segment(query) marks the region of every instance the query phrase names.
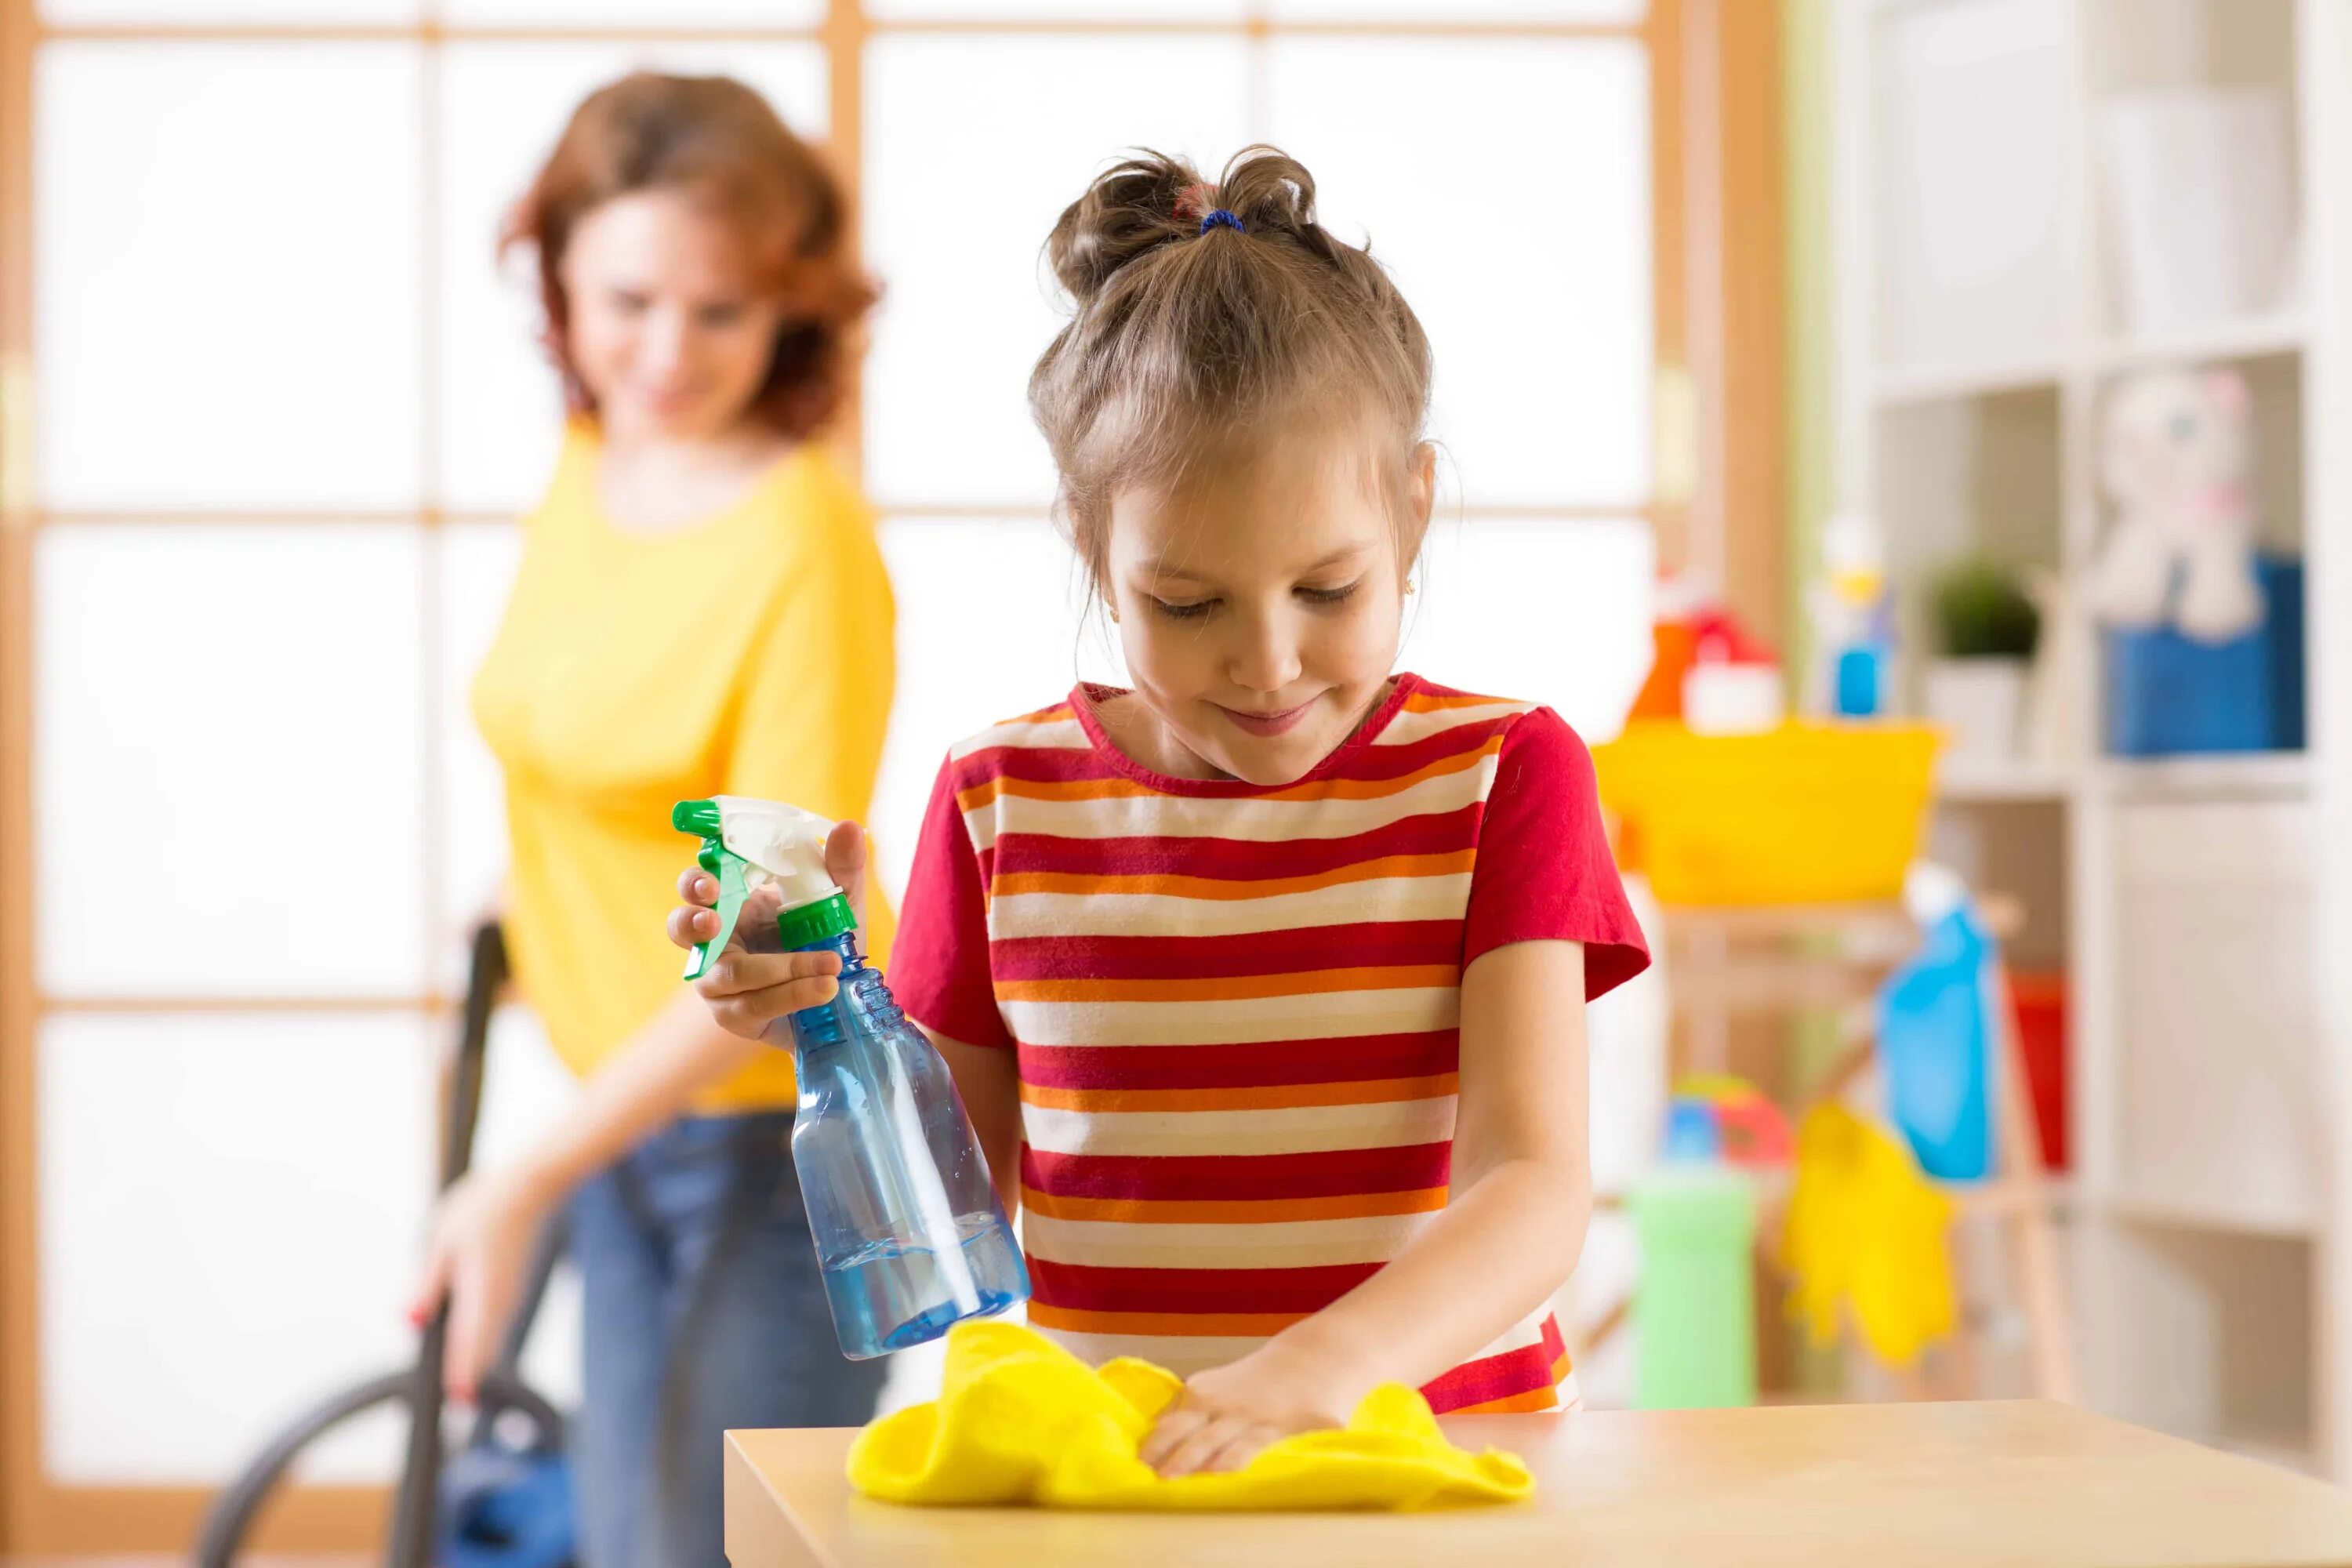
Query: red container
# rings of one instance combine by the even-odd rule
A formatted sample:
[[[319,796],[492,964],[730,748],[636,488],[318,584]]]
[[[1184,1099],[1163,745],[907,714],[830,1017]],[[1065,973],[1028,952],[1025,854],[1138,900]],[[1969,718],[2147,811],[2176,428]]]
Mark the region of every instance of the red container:
[[[2012,973],[2010,981],[2016,1026],[2032,1107],[2048,1170],[2068,1170],[2068,1075],[2066,1044],[2067,983],[2063,973]]]

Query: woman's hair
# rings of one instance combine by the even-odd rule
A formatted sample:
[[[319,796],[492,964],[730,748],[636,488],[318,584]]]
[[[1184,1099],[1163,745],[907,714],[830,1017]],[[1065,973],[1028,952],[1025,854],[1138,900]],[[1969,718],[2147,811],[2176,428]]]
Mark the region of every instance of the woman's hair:
[[[1405,536],[1421,521],[1406,516],[1405,486],[1426,419],[1432,371],[1426,334],[1384,268],[1365,249],[1339,241],[1316,221],[1314,179],[1299,163],[1267,146],[1240,152],[1212,187],[1184,161],[1145,151],[1100,174],[1056,222],[1045,247],[1056,277],[1074,302],[1075,315],[1045,353],[1030,378],[1030,405],[1059,470],[1061,511],[1079,556],[1097,584],[1103,580],[1110,500],[1121,489],[1175,481],[1195,455],[1221,441],[1251,440],[1277,422],[1302,415],[1360,422],[1382,449],[1381,482]]]
[[[522,246],[534,250],[544,313],[544,343],[562,379],[568,405],[576,414],[593,414],[593,401],[568,349],[569,302],[562,280],[562,260],[575,227],[594,207],[622,195],[654,189],[684,193],[730,222],[741,237],[756,278],[785,309],[767,375],[750,411],[782,434],[803,438],[820,428],[841,404],[850,374],[858,325],[877,292],[847,251],[847,205],[832,174],[754,89],[730,79],[636,72],[596,90],[578,107],[549,160],[505,219],[499,240],[501,257]]]

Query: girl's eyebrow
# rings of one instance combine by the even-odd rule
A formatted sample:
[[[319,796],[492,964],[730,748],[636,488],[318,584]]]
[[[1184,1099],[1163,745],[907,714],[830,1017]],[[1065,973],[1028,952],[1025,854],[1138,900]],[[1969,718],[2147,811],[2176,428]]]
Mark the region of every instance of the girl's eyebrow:
[[[1143,563],[1145,572],[1153,578],[1165,582],[1204,583],[1210,579],[1164,556]],[[1297,575],[1308,575],[1352,561],[1376,547],[1373,542],[1366,541],[1344,546],[1303,567]]]

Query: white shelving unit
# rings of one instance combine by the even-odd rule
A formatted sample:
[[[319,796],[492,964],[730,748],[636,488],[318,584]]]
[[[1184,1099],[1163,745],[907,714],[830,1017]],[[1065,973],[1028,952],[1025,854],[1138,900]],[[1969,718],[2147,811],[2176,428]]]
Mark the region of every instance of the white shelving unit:
[[[2352,0],[1839,0],[1835,59],[1839,503],[1878,515],[1905,605],[1905,647],[1923,647],[1916,593],[1937,565],[1976,551],[2084,580],[2107,522],[2098,483],[2097,419],[2115,380],[2147,366],[2229,364],[2243,371],[2253,395],[2266,546],[2301,554],[2305,566],[2307,750],[2134,761],[2099,755],[2097,646],[2071,700],[2075,742],[2063,757],[1989,768],[1953,762],[1940,779],[1937,849],[2028,906],[2013,961],[2068,975],[2074,1188],[2068,1225],[2087,1400],[2116,1415],[2352,1482],[2352,1249],[2343,1245],[2352,1172],[2336,1155],[2352,1102],[2342,1064],[2352,1032]],[[2284,116],[2299,254],[2284,286],[2226,319],[2134,325],[2101,129],[2119,95],[2197,88],[2272,93]]]

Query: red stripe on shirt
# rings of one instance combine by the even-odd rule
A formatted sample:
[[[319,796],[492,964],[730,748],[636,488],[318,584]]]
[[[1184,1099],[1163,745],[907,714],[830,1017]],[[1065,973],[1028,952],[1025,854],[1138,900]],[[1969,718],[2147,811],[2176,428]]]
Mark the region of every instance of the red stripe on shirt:
[[[1058,1154],[1023,1146],[1021,1169],[1024,1184],[1052,1195],[1150,1200],[1209,1199],[1258,1199],[1272,1196],[1301,1197],[1402,1191],[1446,1185],[1449,1179],[1451,1143],[1445,1142],[1386,1148],[1351,1149],[1286,1154],[1225,1156],[1131,1156]]]
[[[1219,1088],[1410,1078],[1456,1071],[1458,1064],[1458,1030],[1449,1029],[1403,1034],[1205,1046],[1060,1047],[1023,1044],[1018,1048],[1023,1080],[1057,1088],[1091,1089],[1120,1087],[1140,1089]]]
[[[1097,1311],[1208,1312],[1309,1312],[1318,1311],[1378,1271],[1382,1265],[1375,1263],[1286,1268],[1193,1269],[1088,1267],[1033,1258],[1030,1263],[1034,1301],[1048,1306]]]

